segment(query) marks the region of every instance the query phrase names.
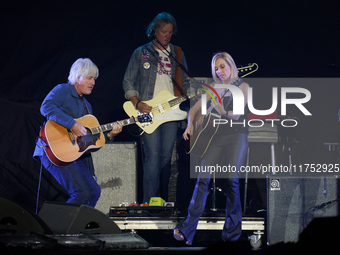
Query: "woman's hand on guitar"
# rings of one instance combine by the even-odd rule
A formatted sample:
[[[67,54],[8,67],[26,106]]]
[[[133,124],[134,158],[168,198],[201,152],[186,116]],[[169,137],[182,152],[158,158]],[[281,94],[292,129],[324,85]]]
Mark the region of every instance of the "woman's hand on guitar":
[[[193,125],[191,124],[189,124],[186,129],[184,133],[183,132],[183,137],[185,140],[189,140],[189,134],[190,136],[193,132]]]
[[[83,136],[87,134],[87,130],[86,129],[81,123],[77,122],[76,122],[71,129],[71,130],[75,135],[81,137],[79,136]]]
[[[139,112],[148,114],[149,113],[151,112],[152,108],[152,107],[147,104],[143,102],[139,102],[137,107]]]
[[[216,101],[216,106],[215,104],[212,99],[211,101],[211,106],[221,115],[226,115],[226,113],[227,113],[223,107],[220,103],[221,102]]]

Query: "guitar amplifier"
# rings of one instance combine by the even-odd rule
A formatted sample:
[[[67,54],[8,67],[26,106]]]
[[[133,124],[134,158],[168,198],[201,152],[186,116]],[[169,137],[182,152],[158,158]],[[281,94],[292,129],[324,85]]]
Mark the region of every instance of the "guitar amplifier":
[[[106,214],[109,213],[111,206],[117,206],[123,202],[133,203],[133,202],[137,201],[137,142],[112,142],[104,145],[99,151],[92,153],[93,160],[97,181],[101,188],[101,195],[95,208]]]
[[[314,217],[329,217],[338,215],[338,180],[337,176],[323,176],[317,177],[309,176],[287,175],[280,175],[276,174],[267,176],[267,227],[268,243],[270,245],[281,242],[297,242],[299,239],[299,235]]]

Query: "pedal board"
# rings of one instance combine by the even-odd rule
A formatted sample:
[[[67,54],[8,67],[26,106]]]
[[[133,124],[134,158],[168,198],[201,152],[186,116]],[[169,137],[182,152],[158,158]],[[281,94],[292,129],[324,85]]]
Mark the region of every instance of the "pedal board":
[[[170,217],[174,216],[174,207],[170,206],[129,206],[125,207],[111,206],[110,209],[109,213],[109,217],[134,217],[138,216],[149,217]]]

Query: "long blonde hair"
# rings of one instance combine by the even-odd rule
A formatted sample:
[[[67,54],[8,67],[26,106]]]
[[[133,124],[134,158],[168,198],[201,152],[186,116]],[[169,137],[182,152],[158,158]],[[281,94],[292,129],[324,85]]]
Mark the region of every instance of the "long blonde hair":
[[[235,63],[232,57],[228,53],[224,52],[217,52],[213,57],[211,62],[211,66],[212,76],[215,82],[215,83],[219,84],[223,83],[221,79],[216,75],[215,67],[215,63],[217,59],[221,58],[225,60],[230,67],[231,71],[231,73],[230,80],[232,81],[237,79],[238,77],[238,71]]]

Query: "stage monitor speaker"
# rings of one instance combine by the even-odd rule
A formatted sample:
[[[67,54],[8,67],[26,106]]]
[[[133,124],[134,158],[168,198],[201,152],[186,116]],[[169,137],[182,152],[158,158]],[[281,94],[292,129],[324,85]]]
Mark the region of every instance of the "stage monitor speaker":
[[[338,244],[339,238],[338,229],[340,229],[340,217],[338,216],[336,217],[314,218],[302,232],[300,235],[298,244],[301,248],[301,252],[295,254],[330,254],[334,253],[334,251],[338,250]]]
[[[42,234],[52,234],[52,232],[48,226],[35,214],[8,200],[0,197],[0,234],[20,234],[18,235],[35,233]]]
[[[124,202],[132,203],[137,201],[137,142],[112,142],[104,145],[99,151],[92,153],[94,163],[95,173],[97,177],[97,181],[101,188],[101,195],[95,208],[106,214],[109,213],[110,206],[117,206]]]
[[[121,232],[118,226],[107,216],[103,213],[91,207],[85,205],[71,204],[67,203],[45,202],[37,215],[47,224],[54,234],[79,234],[83,233],[92,234],[117,234]]]
[[[316,217],[328,217],[338,215],[338,204],[336,200],[338,199],[338,180],[337,176],[330,176],[310,177],[291,175],[267,175],[267,236],[268,244],[273,244],[281,242],[298,242],[299,235],[312,219]]]

